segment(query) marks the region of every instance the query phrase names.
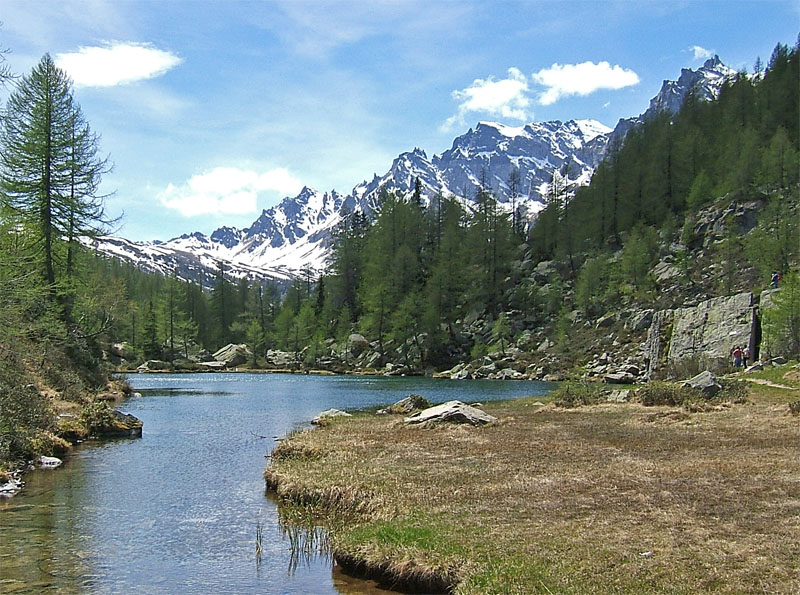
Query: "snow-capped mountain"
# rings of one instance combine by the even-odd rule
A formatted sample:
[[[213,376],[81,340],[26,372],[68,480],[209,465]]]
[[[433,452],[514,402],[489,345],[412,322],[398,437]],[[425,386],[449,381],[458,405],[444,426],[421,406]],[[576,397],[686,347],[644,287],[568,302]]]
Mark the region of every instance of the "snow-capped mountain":
[[[717,97],[725,78],[736,74],[715,56],[695,71],[683,69],[677,81],[665,81],[645,112],[638,117],[621,120],[613,130],[594,120],[535,122],[516,127],[494,122],[482,122],[454,140],[450,149],[431,157],[419,148],[399,155],[385,174],[359,184],[347,195],[304,188],[297,196],[284,198],[278,205],[266,210],[247,228],[220,227],[209,236],[195,232],[164,242],[134,242],[112,237],[101,238],[94,244],[97,250],[133,263],[144,270],[171,274],[212,285],[221,262],[228,277],[265,281],[285,281],[294,277],[304,268],[324,270],[333,228],[347,214],[358,210],[370,216],[376,210],[382,188],[406,196],[413,192],[417,178],[421,181],[423,199],[427,202],[438,192],[459,197],[468,204],[474,200],[480,188],[485,185],[506,209],[512,209],[509,181],[514,170],[519,172],[516,201],[527,217],[532,218],[543,208],[546,191],[554,171],[566,171],[571,184],[587,184],[613,138],[623,138],[631,126],[662,110],[677,112],[688,90],[694,87],[704,100]]]
[[[701,100],[712,100],[718,97],[724,83],[737,75],[736,71],[723,64],[719,57],[716,55],[708,59],[698,70],[682,69],[678,80],[664,80],[658,94],[652,98],[646,111],[636,117],[620,119],[610,138],[623,138],[630,128],[659,113],[665,111],[674,114],[678,112],[688,92],[693,89]]]

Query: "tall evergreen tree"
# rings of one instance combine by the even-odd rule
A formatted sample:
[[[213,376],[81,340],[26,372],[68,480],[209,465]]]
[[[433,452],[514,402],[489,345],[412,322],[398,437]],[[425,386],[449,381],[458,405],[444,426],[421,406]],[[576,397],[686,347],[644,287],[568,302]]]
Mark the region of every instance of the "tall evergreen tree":
[[[70,246],[67,271],[71,273],[73,253],[72,242],[77,238],[98,231],[106,225],[101,198],[96,194],[101,175],[109,170],[107,160],[98,157],[97,137],[90,130],[73,98],[71,82],[65,72],[56,66],[47,53],[32,71],[21,79],[8,100],[0,133],[0,184],[7,207],[25,223],[36,229],[37,246],[41,246],[43,278],[54,291],[56,280],[56,247],[61,238],[67,238]]]

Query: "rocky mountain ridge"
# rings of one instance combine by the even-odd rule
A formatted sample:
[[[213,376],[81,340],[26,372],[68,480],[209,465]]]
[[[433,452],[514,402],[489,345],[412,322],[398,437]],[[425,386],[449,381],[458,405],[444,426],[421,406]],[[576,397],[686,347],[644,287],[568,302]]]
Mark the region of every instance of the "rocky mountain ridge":
[[[736,74],[715,56],[697,70],[683,69],[677,81],[665,81],[643,115],[620,121],[613,130],[594,120],[535,122],[516,127],[494,122],[481,122],[454,140],[450,149],[430,157],[420,148],[399,155],[385,174],[359,184],[346,196],[336,191],[322,192],[306,187],[295,197],[286,197],[276,206],[264,210],[249,228],[220,227],[209,236],[198,232],[183,235],[165,242],[135,242],[111,236],[98,238],[92,246],[98,251],[131,263],[146,271],[170,274],[211,287],[221,262],[230,277],[262,282],[269,281],[286,282],[306,267],[320,272],[325,268],[332,230],[348,212],[360,211],[369,216],[376,210],[382,188],[406,196],[414,191],[416,180],[420,179],[423,201],[427,202],[437,193],[460,197],[467,207],[471,206],[479,189],[485,187],[493,191],[501,207],[507,211],[517,209],[522,220],[533,221],[543,207],[548,184],[554,171],[567,171],[569,186],[588,184],[595,169],[602,159],[611,140],[623,136],[632,126],[660,110],[677,111],[686,94],[694,87],[704,100],[716,97],[726,77]],[[519,171],[519,181],[514,192],[509,185],[514,170]]]

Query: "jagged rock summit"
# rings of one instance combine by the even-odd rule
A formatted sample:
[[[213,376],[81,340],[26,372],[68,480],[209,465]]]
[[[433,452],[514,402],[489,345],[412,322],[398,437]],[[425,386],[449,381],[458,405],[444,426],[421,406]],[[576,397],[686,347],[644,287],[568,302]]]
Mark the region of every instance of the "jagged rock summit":
[[[385,174],[360,183],[346,196],[336,191],[322,192],[306,187],[295,197],[286,197],[277,205],[263,211],[247,229],[221,226],[209,236],[198,232],[182,235],[165,242],[136,242],[109,236],[98,238],[93,245],[97,250],[131,263],[145,271],[176,275],[180,278],[213,287],[220,262],[229,278],[253,281],[288,281],[305,268],[324,270],[334,227],[349,213],[360,212],[368,216],[377,210],[381,189],[407,196],[414,191],[416,180],[420,179],[423,202],[428,202],[438,193],[457,196],[470,206],[480,188],[487,187],[495,194],[502,209],[518,211],[521,218],[531,221],[544,206],[544,197],[554,171],[562,171],[566,165],[571,186],[587,184],[614,138],[621,139],[633,125],[662,110],[676,112],[689,90],[694,88],[703,100],[717,97],[725,79],[736,74],[715,56],[697,70],[683,69],[677,81],[665,81],[645,112],[637,117],[620,120],[614,131],[595,120],[534,122],[519,126],[483,121],[456,138],[449,149],[430,157],[419,148],[400,154]],[[508,185],[514,168],[520,172],[515,194]]]

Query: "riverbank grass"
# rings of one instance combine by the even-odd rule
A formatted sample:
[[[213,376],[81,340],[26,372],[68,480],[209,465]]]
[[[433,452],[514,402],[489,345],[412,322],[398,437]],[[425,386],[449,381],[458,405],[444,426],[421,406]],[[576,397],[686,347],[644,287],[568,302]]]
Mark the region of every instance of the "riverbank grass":
[[[800,380],[783,380],[793,391],[753,385],[745,402],[722,403],[706,410],[614,402],[567,408],[528,399],[485,405],[500,422],[484,428],[456,426],[423,429],[405,426],[398,416],[355,415],[315,430],[293,434],[277,447],[264,477],[285,501],[299,503],[331,528],[330,540],[335,559],[350,569],[378,572],[391,582],[465,593],[795,592],[800,588],[800,416],[792,414],[788,404],[800,398]]]

